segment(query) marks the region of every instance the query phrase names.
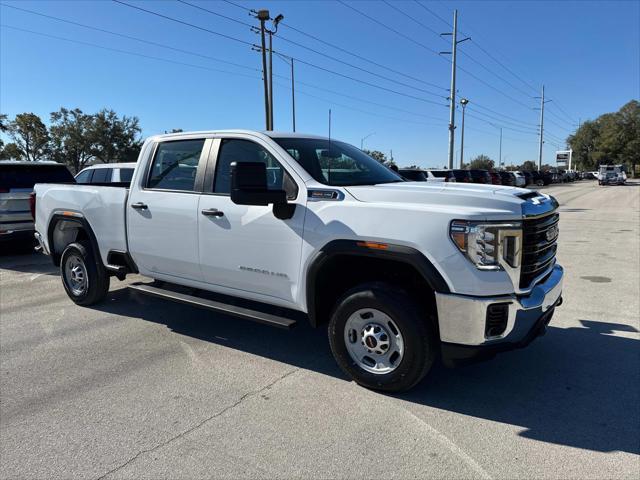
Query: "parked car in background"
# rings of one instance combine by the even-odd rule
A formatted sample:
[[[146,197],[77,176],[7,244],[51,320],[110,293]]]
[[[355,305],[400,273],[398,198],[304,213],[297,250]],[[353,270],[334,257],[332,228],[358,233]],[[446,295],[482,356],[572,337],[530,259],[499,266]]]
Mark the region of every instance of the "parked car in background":
[[[551,184],[553,181],[553,177],[551,173],[547,171],[531,171],[532,177],[532,183],[538,186],[543,186]]]
[[[447,182],[456,182],[456,178],[453,172],[453,170],[429,170],[434,176],[440,178],[444,178],[446,183]]]
[[[516,186],[516,178],[513,172],[505,171],[500,171],[497,173],[501,176],[502,185],[515,186]]]
[[[444,177],[435,176],[431,171],[413,168],[414,169],[404,169],[402,168],[397,171],[403,178],[409,181],[434,182],[438,183],[447,181]]]
[[[614,172],[610,171],[605,173],[599,181],[599,185],[623,185],[626,180],[620,172]]]
[[[529,171],[521,171],[523,172],[519,172],[525,177],[525,185],[529,185],[533,184],[533,177],[531,172]]]
[[[469,172],[470,172],[473,183],[490,184],[492,183],[491,178],[488,171],[483,169],[470,169]]]
[[[53,162],[0,161],[0,242],[25,240],[34,242],[34,223],[30,203],[30,196],[36,183],[75,183],[72,175],[64,164]]]
[[[495,185],[502,185],[502,181],[500,176],[498,172],[493,171],[489,171],[489,174],[491,178],[491,183]]]
[[[473,183],[473,181],[469,170],[459,169],[454,169],[452,171],[456,180],[456,182],[469,183]]]
[[[520,187],[525,187],[526,185],[526,181],[525,177],[519,172],[515,171],[514,172],[510,172],[514,175],[515,179],[515,186]]]
[[[136,163],[131,161],[130,163],[122,163],[98,164],[87,167],[77,174],[75,178],[76,182],[80,184],[92,184],[115,183],[130,183]]]

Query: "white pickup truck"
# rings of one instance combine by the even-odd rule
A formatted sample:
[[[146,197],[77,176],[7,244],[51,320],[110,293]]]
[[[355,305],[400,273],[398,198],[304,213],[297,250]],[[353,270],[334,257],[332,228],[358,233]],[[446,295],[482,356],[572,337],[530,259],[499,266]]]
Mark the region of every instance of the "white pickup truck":
[[[245,131],[212,131],[155,136],[145,141],[130,186],[108,186],[37,184],[35,190],[35,226],[40,246],[60,268],[63,285],[71,299],[79,305],[92,305],[107,296],[111,275],[123,280],[128,273],[139,273],[154,280],[129,285],[140,292],[286,328],[306,318],[314,327],[327,326],[331,349],[340,367],[362,386],[385,391],[407,390],[421,380],[439,355],[451,366],[526,345],[544,331],[561,299],[563,268],[555,262],[558,227],[557,202],[551,197],[526,189],[476,184],[408,182],[355,147],[332,139],[308,135]]]

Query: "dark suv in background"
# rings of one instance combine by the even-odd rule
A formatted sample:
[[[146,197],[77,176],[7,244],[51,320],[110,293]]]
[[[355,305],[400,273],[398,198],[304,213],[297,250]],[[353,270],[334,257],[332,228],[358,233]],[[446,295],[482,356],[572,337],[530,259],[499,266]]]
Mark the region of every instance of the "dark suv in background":
[[[470,171],[468,170],[459,169],[456,169],[452,170],[452,171],[457,183],[458,182],[469,183],[473,183],[473,182]]]
[[[491,177],[488,171],[483,169],[471,169],[469,171],[471,175],[473,183],[492,184]]]
[[[503,185],[511,186],[515,186],[516,184],[516,179],[514,174],[510,172],[506,171],[502,171],[498,172],[501,178],[502,184]]]

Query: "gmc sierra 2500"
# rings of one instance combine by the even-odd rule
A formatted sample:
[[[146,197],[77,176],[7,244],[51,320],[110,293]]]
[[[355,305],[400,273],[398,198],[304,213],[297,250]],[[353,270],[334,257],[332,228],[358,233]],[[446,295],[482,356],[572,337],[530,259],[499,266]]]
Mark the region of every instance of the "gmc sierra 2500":
[[[111,276],[122,279],[129,273],[139,273],[155,281],[129,285],[137,291],[287,328],[306,316],[313,326],[327,326],[331,349],[340,367],[358,383],[372,389],[396,391],[409,389],[422,379],[438,355],[451,365],[525,345],[544,331],[561,299],[563,270],[555,261],[558,226],[557,201],[535,191],[510,187],[455,183],[409,182],[349,144],[326,138],[306,135],[247,131],[212,131],[155,136],[145,141],[130,186],[63,185],[37,184],[35,190],[36,239],[60,270],[65,291],[78,305],[91,305],[106,297]]]

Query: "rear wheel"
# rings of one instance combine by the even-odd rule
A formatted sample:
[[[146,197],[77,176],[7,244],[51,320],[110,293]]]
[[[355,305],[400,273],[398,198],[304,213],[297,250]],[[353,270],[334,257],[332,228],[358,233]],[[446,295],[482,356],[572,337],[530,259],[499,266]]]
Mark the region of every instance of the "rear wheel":
[[[76,304],[86,306],[97,303],[104,299],[109,290],[110,278],[103,266],[93,252],[90,246],[80,243],[72,243],[66,247],[61,258],[60,269],[63,285],[68,295]]]
[[[359,384],[368,388],[390,392],[407,390],[419,382],[426,374],[432,365],[436,355],[436,343],[435,332],[426,315],[415,300],[404,291],[384,283],[372,283],[361,285],[347,292],[337,303],[332,315],[329,327],[329,339],[332,351],[341,369]]]

